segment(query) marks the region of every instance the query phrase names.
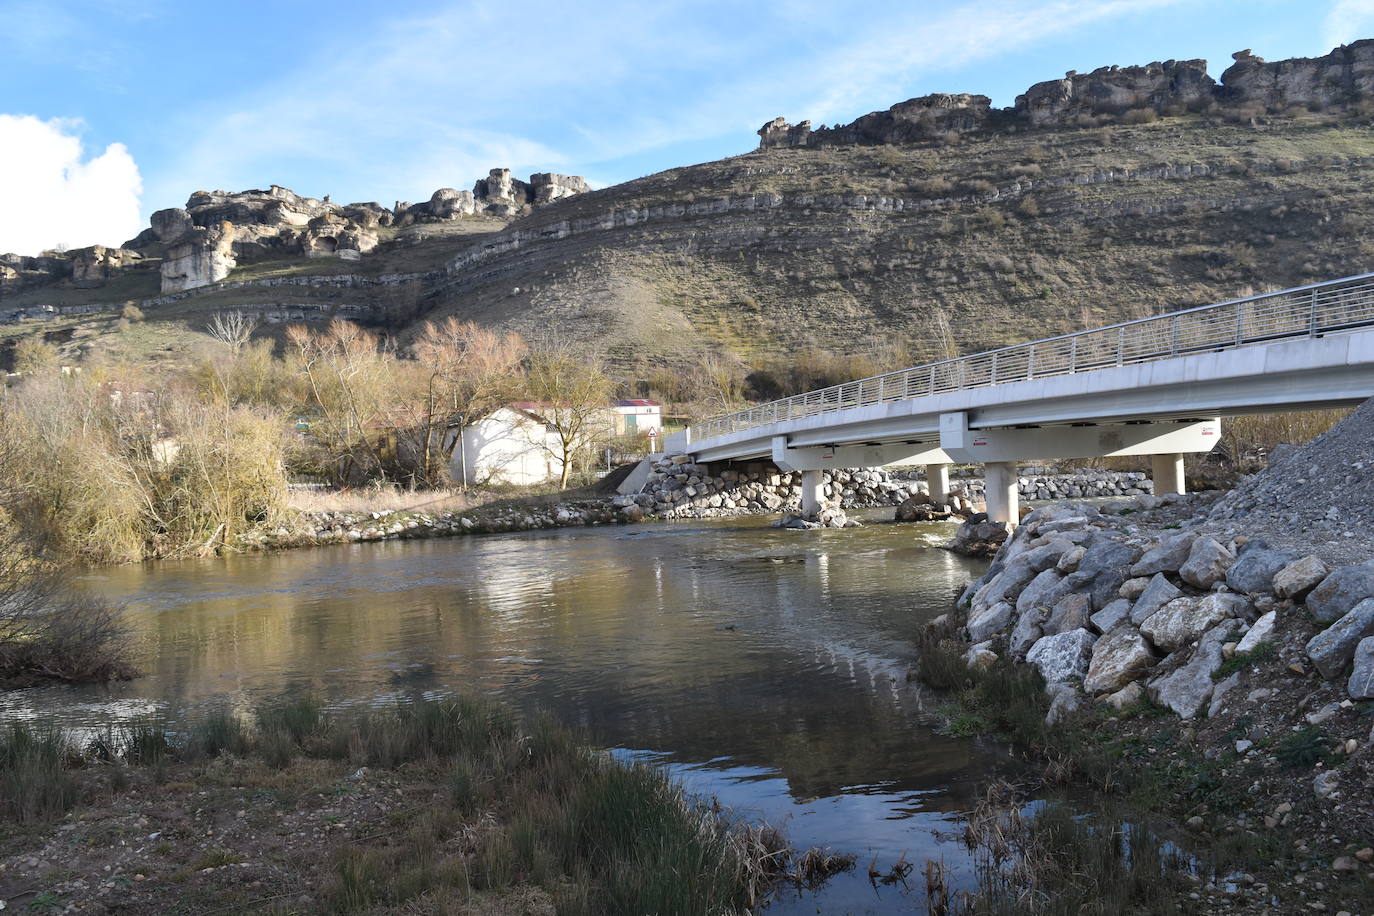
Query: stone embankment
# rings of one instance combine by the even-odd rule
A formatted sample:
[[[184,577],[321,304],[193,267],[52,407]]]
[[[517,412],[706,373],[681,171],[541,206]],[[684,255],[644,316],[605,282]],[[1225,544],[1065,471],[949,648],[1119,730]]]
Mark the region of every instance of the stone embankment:
[[[694,463],[687,454],[655,458],[653,469],[641,493],[619,499],[621,505],[635,504],[647,515],[668,518],[697,518],[798,511],[801,498],[800,474],[782,471],[767,462],[746,463],[720,470]],[[908,468],[838,470],[824,473],[824,497],[837,508],[848,509],[899,506],[913,498],[928,495],[924,470]],[[1069,474],[1026,474],[1017,481],[1021,497],[1030,500],[1148,494],[1154,485],[1142,472],[1083,471]],[[951,508],[963,516],[973,512],[985,496],[981,477],[956,477],[951,483]]]
[[[1241,671],[1219,680],[1215,677],[1228,659],[1244,659],[1267,645],[1296,675],[1313,671],[1343,687],[1352,701],[1374,698],[1374,562],[1331,569],[1318,557],[1270,548],[1265,542],[1242,537],[1219,542],[1201,523],[1151,534],[1143,531],[1135,516],[1149,523],[1151,511],[1189,505],[1186,499],[1148,497],[1102,510],[1087,504],[1060,504],[1033,511],[1007,540],[983,577],[968,587],[959,604],[966,612],[971,664],[983,664],[1004,656],[1036,666],[1054,699],[1052,718],[1076,707],[1082,698],[1097,698],[1118,710],[1146,698],[1188,720],[1219,707],[1245,679]]]
[[[609,500],[589,499],[546,504],[516,503],[490,505],[470,510],[434,512],[408,510],[363,512],[323,512],[304,515],[296,525],[254,532],[242,537],[240,546],[249,549],[267,549],[392,540],[421,539],[472,534],[500,533],[621,523],[636,520]]]

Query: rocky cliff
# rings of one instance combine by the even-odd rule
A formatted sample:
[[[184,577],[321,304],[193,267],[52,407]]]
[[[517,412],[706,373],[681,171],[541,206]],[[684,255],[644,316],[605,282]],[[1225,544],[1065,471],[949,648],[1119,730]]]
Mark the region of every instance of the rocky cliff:
[[[184,207],[159,210],[152,215],[149,228],[119,249],[99,249],[103,251],[128,251],[130,259],[141,257],[140,251],[161,245],[166,255],[162,264],[162,293],[198,288],[222,281],[238,263],[285,256],[334,257],[354,261],[378,247],[378,229],[480,216],[508,219],[525,212],[590,190],[582,177],[536,172],[527,183],[511,177],[510,169],[494,169],[470,191],[439,189],[427,203],[398,202],[391,210],[375,202],[339,203],[302,196],[282,186],[240,192],[196,191]],[[109,279],[124,264],[103,255],[101,279]],[[93,278],[98,271],[82,262],[77,280]]]
[[[902,102],[886,111],[870,113],[847,125],[813,128],[808,120],[793,126],[780,116],[759,129],[760,148],[912,143],[988,130],[1097,126],[1105,118],[1125,117],[1141,120],[1162,114],[1221,109],[1253,114],[1299,107],[1316,111],[1344,111],[1367,116],[1374,103],[1374,40],[1361,40],[1318,58],[1267,62],[1246,50],[1234,54],[1235,63],[1223,73],[1220,85],[1208,74],[1206,60],[1154,62],[1143,66],[1105,66],[1084,75],[1070,70],[1064,78],[1036,83],[1016,98],[1013,108],[994,110],[985,96],[962,94],[931,95]]]

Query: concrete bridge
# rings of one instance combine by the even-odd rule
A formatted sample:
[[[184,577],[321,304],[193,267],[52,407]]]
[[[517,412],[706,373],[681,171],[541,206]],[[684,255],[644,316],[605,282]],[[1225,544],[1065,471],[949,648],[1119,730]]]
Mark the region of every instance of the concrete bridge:
[[[698,462],[771,459],[783,470],[801,471],[805,514],[819,510],[824,469],[925,463],[932,497],[948,494],[951,463],[983,463],[990,519],[1017,523],[1017,461],[1151,455],[1156,494],[1184,492],[1183,454],[1208,452],[1220,438],[1220,416],[1350,406],[1374,395],[1374,273],[1233,300],[924,365],[785,398],[701,422],[667,438],[665,450],[692,454]]]

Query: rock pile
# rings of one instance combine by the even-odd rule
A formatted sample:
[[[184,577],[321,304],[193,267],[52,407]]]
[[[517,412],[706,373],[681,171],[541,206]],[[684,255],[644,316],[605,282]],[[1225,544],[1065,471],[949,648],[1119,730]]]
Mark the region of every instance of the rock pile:
[[[970,660],[982,663],[1001,655],[1036,666],[1054,699],[1051,720],[1074,708],[1083,696],[1097,698],[1119,709],[1144,697],[1188,720],[1217,705],[1240,680],[1239,674],[1218,679],[1225,660],[1281,646],[1297,672],[1313,668],[1324,678],[1341,683],[1352,700],[1374,697],[1374,561],[1331,569],[1318,557],[1275,548],[1255,538],[1218,539],[1198,515],[1184,528],[1148,535],[1116,514],[1188,504],[1188,497],[1144,498],[1101,510],[1089,504],[1061,503],[1031,512],[998,552],[986,574],[965,591],[958,605],[967,612],[966,634],[971,644]],[[968,520],[959,535],[973,540],[982,521]],[[1318,630],[1309,621],[1331,624]]]
[[[1295,549],[1308,549],[1333,561],[1348,562],[1374,556],[1374,453],[1369,446],[1374,440],[1374,400],[1368,401],[1330,430],[1300,448],[1281,448],[1272,453],[1268,468],[1246,480],[1215,504],[1210,517],[1231,532],[1257,533],[1268,541]]]
[[[656,457],[642,493],[621,498],[640,507],[647,513],[666,518],[695,518],[799,511],[801,500],[800,474],[779,471],[772,463],[757,462],[726,468],[714,476],[708,466],[695,463],[689,454]],[[916,494],[926,492],[923,482],[894,480],[887,471],[858,469],[824,472],[824,507],[843,509],[897,505]]]

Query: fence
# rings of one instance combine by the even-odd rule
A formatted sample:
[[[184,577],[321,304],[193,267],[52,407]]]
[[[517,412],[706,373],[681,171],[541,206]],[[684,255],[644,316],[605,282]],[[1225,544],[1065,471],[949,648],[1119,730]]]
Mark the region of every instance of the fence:
[[[1172,358],[1198,352],[1214,352],[1293,338],[1314,337],[1374,325],[1374,274],[1363,275],[1219,303],[951,359],[808,392],[703,421],[690,427],[690,441],[696,443],[726,434],[788,420],[886,402]]]

